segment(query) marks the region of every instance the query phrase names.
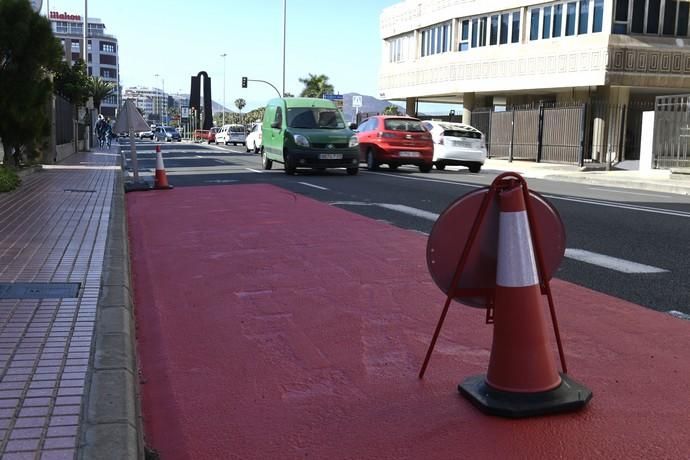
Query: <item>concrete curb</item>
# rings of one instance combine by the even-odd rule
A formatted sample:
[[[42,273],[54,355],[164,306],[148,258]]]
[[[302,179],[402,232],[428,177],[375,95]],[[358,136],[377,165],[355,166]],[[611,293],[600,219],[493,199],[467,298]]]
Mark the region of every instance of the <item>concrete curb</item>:
[[[138,368],[135,350],[134,318],[129,266],[129,258],[122,172],[117,172],[110,219],[95,331],[95,349],[92,358],[93,366],[87,382],[87,391],[82,416],[82,430],[78,458],[86,460],[95,459],[145,459],[145,454],[138,385]]]

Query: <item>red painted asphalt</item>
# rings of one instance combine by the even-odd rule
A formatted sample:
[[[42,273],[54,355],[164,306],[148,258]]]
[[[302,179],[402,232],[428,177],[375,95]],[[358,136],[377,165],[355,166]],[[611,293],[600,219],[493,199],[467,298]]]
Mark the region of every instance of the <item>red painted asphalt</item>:
[[[146,440],[164,459],[289,458],[445,459],[508,458],[515,459],[690,458],[690,359],[690,323],[558,280],[551,281],[570,375],[595,393],[589,405],[581,412],[513,421],[484,415],[458,394],[456,385],[468,376],[487,372],[493,327],[484,323],[484,311],[453,304],[424,380],[416,378],[445,298],[429,277],[425,260],[426,237],[351,213],[269,185],[234,185],[187,188],[126,195]]]

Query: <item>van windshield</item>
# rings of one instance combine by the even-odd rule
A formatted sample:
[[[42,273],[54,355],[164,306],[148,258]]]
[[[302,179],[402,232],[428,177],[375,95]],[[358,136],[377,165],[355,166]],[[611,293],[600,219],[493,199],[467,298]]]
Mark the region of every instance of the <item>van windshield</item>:
[[[287,123],[288,127],[310,129],[341,129],[345,128],[345,124],[339,111],[334,109],[326,108],[317,108],[313,107],[309,108],[299,107],[301,108],[288,108],[287,113]]]
[[[235,133],[244,133],[245,131],[244,127],[240,125],[236,125],[238,126],[231,126],[229,127],[229,131]]]

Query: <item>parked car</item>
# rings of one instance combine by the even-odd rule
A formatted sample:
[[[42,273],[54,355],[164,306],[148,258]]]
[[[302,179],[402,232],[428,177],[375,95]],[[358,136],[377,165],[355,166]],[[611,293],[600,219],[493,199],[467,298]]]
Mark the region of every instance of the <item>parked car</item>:
[[[360,151],[360,160],[366,162],[369,170],[376,170],[382,164],[387,164],[389,168],[394,170],[405,164],[417,165],[422,173],[430,172],[433,166],[433,143],[431,134],[422,126],[422,122],[418,119],[405,116],[373,116],[363,121],[356,130]]]
[[[258,154],[262,145],[262,126],[260,123],[256,123],[250,131],[246,138],[246,144],[247,152],[252,151]]]
[[[140,139],[145,139],[145,138],[153,140],[154,136],[152,129],[147,131],[143,131],[137,134]]]
[[[347,175],[357,175],[359,170],[359,154],[357,138],[346,124],[340,111],[331,100],[315,98],[290,97],[273,99],[268,102],[264,114],[262,130],[262,165],[265,170],[271,169],[273,162],[283,163],[285,174],[294,175],[298,168],[322,169],[331,168],[346,168]]]
[[[425,121],[421,124],[431,133],[434,144],[434,152],[433,161],[437,169],[442,170],[448,165],[465,166],[473,173],[478,173],[485,162],[487,155],[485,139],[483,133],[468,124],[433,121]]]
[[[181,137],[178,131],[174,127],[166,126],[160,126],[155,128],[154,133],[154,140],[159,141],[169,142],[176,141],[181,142]]]
[[[230,142],[234,145],[240,144],[245,145],[246,143],[246,131],[244,126],[239,124],[226,124],[219,130],[215,137],[216,143],[223,143],[227,146]]]
[[[212,127],[208,132],[207,139],[207,143],[209,144],[213,143],[217,144],[216,138],[216,134],[220,131],[220,127]]]

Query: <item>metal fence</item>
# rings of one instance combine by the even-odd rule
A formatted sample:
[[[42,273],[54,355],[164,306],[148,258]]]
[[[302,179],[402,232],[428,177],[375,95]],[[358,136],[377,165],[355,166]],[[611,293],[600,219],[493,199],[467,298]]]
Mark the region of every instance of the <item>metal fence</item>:
[[[505,111],[494,111],[490,108],[473,110],[471,124],[485,134],[489,158],[583,165],[587,163],[613,163],[627,159],[638,159],[641,117],[645,104],[638,103],[619,105],[600,102],[585,103],[544,103],[521,106],[507,107]]]
[[[73,141],[73,128],[74,106],[63,97],[56,94],[55,109],[56,142],[57,145],[69,143]]]
[[[690,167],[690,95],[677,95],[673,96],[657,96],[655,103],[653,152],[654,166],[658,168],[685,167]]]

